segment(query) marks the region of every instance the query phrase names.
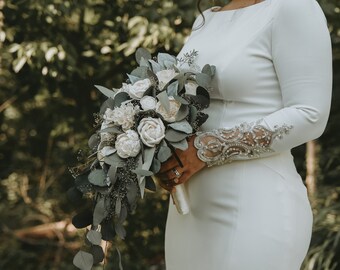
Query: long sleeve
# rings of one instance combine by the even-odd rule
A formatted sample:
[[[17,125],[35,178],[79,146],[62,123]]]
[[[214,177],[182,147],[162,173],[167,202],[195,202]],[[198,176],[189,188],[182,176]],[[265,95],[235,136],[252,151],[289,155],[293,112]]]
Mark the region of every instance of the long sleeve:
[[[198,157],[210,166],[223,164],[234,160],[259,158],[285,151],[319,137],[324,131],[329,116],[332,87],[332,53],[331,42],[326,19],[318,3],[314,0],[281,0],[280,5],[273,17],[271,38],[272,60],[277,76],[281,91],[283,108],[251,123],[241,123],[233,128],[221,128],[205,132],[198,132],[195,141]]]

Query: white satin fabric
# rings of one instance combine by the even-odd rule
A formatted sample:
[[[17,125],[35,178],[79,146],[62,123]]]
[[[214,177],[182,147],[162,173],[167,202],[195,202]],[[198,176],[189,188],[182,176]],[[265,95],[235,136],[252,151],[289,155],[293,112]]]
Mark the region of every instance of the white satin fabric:
[[[180,215],[170,200],[166,229],[165,244],[166,270],[298,270],[308,250],[312,231],[313,217],[305,186],[295,167],[290,149],[320,136],[324,130],[329,114],[332,84],[332,55],[330,38],[325,17],[318,3],[314,0],[265,0],[257,4],[237,10],[214,12],[210,9],[204,11],[205,23],[199,30],[193,31],[180,52],[178,58],[194,49],[198,51],[197,64],[201,66],[208,63],[216,66],[217,71],[214,81],[215,90],[211,94],[211,105],[206,111],[210,116],[202,129],[207,131],[218,128],[226,127],[230,128],[243,122],[249,122],[263,119],[269,129],[285,124],[294,126],[289,134],[272,144],[273,152],[265,156],[204,169],[189,180],[186,184],[191,211],[188,215]],[[192,27],[199,26],[203,18],[199,15]]]

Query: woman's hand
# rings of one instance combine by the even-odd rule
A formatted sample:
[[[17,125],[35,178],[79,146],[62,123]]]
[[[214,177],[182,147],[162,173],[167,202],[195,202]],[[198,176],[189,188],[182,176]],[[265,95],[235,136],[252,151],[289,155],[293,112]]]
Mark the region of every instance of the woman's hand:
[[[197,156],[197,150],[194,146],[194,140],[196,136],[194,135],[188,138],[188,148],[184,151],[176,149],[176,153],[178,157],[182,164],[182,167],[173,155],[172,157],[162,164],[160,171],[156,175],[160,180],[160,185],[164,188],[171,192],[174,186],[185,182],[189,180],[191,176],[198,172],[206,166],[205,162],[201,161]]]

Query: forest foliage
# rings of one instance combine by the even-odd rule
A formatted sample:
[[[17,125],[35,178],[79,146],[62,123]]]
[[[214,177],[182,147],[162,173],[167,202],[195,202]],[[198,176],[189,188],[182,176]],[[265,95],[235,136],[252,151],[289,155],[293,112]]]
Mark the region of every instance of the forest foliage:
[[[74,231],[70,225],[65,227],[74,213],[74,207],[66,198],[66,191],[74,183],[67,167],[75,164],[78,150],[86,147],[88,137],[93,132],[93,113],[97,112],[103,98],[95,88],[96,84],[119,88],[128,70],[135,66],[134,52],[139,47],[144,47],[153,52],[166,52],[177,55],[189,33],[197,12],[195,1],[145,0],[6,0],[0,0],[0,198],[0,269],[66,269],[74,269],[71,259],[83,242],[84,231]],[[310,251],[304,265],[304,270],[330,270],[340,269],[340,181],[340,127],[340,0],[319,0],[326,15],[332,39],[334,63],[333,103],[329,123],[324,134],[318,141],[318,170],[317,193],[310,197],[315,217],[314,232]],[[124,243],[120,243],[124,265],[128,270],[162,269],[164,262],[164,234],[168,200],[166,192],[148,193],[127,225],[127,237]],[[294,149],[295,161],[301,174],[305,176],[305,147]],[[117,254],[113,249],[110,253],[110,269],[116,269]],[[38,232],[32,233],[25,229],[35,227]],[[54,226],[52,230],[45,225]]]

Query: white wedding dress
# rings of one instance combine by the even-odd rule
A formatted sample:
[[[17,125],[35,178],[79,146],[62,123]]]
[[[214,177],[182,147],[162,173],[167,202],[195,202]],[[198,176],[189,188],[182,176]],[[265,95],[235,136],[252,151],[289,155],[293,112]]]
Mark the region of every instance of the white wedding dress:
[[[194,50],[199,51],[194,63],[202,67],[208,63],[216,66],[216,75],[213,82],[215,88],[211,93],[211,105],[206,111],[210,117],[203,126],[203,138],[206,134],[217,139],[221,151],[214,160],[205,155],[206,148],[200,147],[200,158],[211,165],[195,175],[186,183],[191,211],[188,215],[180,215],[170,199],[165,238],[165,254],[166,270],[298,270],[309,248],[312,230],[313,216],[305,185],[296,170],[290,149],[320,136],[324,130],[329,115],[332,84],[332,55],[330,38],[325,17],[318,3],[314,0],[265,0],[257,4],[236,10],[215,11],[211,8],[204,11],[205,23],[203,27],[192,32],[178,56],[180,58]],[[259,127],[263,128],[267,141],[261,145],[259,141],[247,146],[238,141],[255,134]],[[223,128],[230,132],[241,134],[232,142],[222,136]],[[228,155],[228,143],[234,146],[239,143],[240,154]],[[203,18],[199,14],[192,27],[199,26]]]

